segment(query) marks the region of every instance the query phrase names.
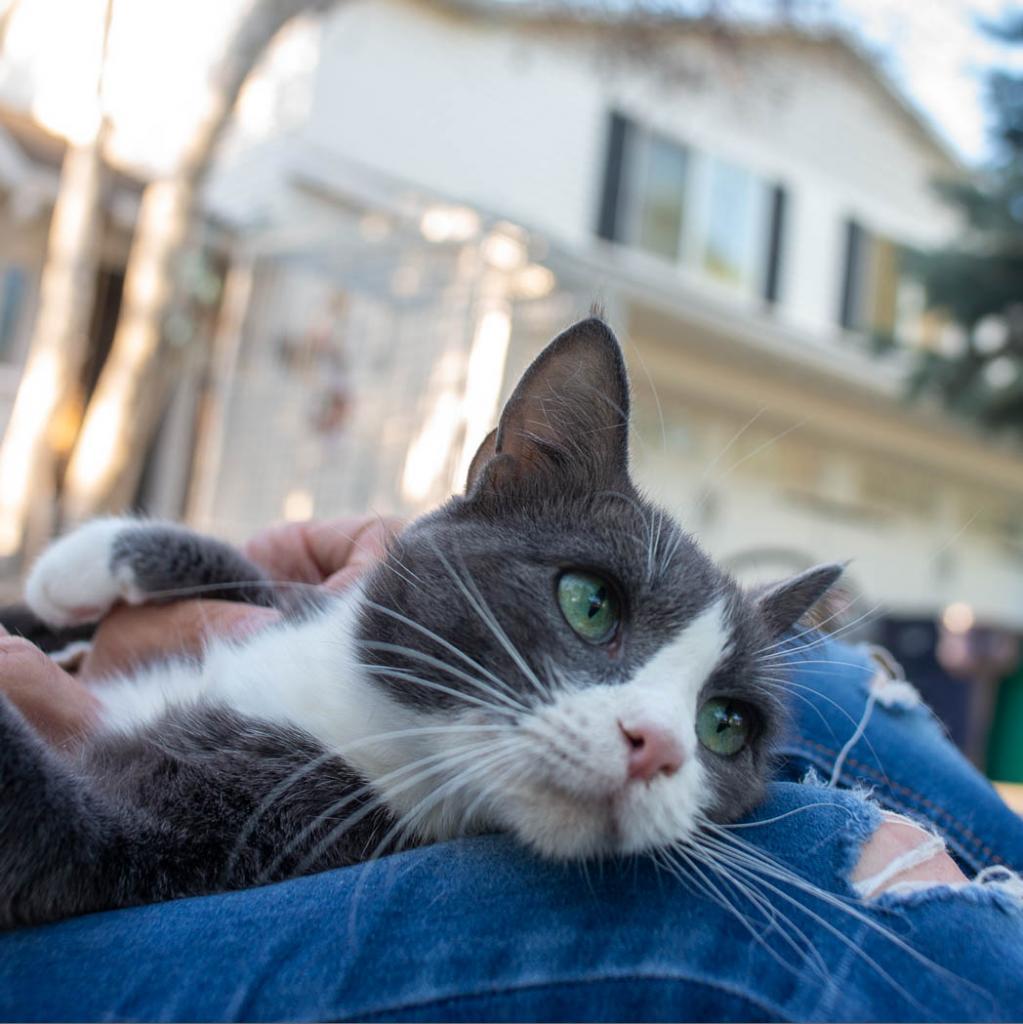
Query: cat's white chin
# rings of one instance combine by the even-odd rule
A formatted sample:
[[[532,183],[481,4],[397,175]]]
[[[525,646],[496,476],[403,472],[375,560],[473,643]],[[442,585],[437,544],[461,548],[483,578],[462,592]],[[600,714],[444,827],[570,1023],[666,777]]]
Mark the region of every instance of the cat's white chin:
[[[670,785],[657,792],[656,787],[626,789],[601,798],[581,799],[578,795],[563,793],[550,788],[528,793],[519,793],[505,807],[505,826],[524,844],[546,858],[556,860],[577,860],[616,854],[635,854],[648,852],[683,841],[695,831],[698,814],[671,799]]]

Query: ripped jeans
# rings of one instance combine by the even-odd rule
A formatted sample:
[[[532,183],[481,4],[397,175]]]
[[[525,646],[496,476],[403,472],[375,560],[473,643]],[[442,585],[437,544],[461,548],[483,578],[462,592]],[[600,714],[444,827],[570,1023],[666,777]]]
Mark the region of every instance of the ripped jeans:
[[[821,1020],[1018,1019],[1023,1013],[1023,908],[1016,871],[1023,867],[1023,823],[944,738],[941,728],[908,685],[886,677],[865,651],[830,640],[817,640],[792,654],[796,723],[768,799],[740,827],[709,835],[699,853],[587,865],[542,863],[501,836],[462,840],[389,857],[374,863],[248,891],[106,913],[0,936],[0,1016],[4,1019],[305,1020]],[[878,875],[855,888],[850,872],[887,810],[912,818],[941,840],[972,882],[955,885],[898,884]]]

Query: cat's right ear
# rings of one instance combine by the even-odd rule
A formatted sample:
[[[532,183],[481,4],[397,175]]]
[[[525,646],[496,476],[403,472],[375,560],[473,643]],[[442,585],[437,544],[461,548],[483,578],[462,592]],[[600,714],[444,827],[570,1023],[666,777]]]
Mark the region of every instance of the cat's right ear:
[[[487,436],[474,458],[468,475],[467,495],[485,488],[500,490],[582,487],[590,490],[599,485],[615,486],[627,477],[629,400],[628,380],[621,349],[611,329],[601,319],[591,318],[578,322],[553,340],[527,369],[504,408],[497,430]]]

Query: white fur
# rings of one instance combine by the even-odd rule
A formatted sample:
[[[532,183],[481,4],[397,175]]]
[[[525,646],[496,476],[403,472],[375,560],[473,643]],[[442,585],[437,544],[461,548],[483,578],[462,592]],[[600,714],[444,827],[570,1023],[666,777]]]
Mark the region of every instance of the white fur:
[[[306,730],[328,748],[343,753],[345,759],[370,779],[405,764],[408,746],[398,741],[365,742],[371,736],[421,726],[425,716],[393,701],[359,669],[354,648],[354,630],[360,593],[356,590],[330,604],[323,613],[297,624],[285,623],[241,641],[213,640],[201,663],[178,661],[155,666],[135,676],[101,684],[94,689],[103,706],[106,727],[127,730],[153,721],[169,708],[204,699],[222,704],[243,715]]]
[[[691,833],[708,800],[707,777],[698,756],[695,726],[699,690],[728,649],[730,635],[725,622],[725,601],[721,598],[695,617],[624,685],[583,685],[560,695],[553,704],[536,711],[525,731],[532,736],[532,748],[523,758],[521,775],[509,782],[495,813],[525,840],[551,856],[572,857],[613,850],[627,852],[649,849]],[[632,721],[651,721],[674,730],[685,754],[681,768],[672,775],[660,775],[647,782],[628,779],[628,747],[621,728]]]
[[[106,518],[92,521],[51,544],[35,563],[26,581],[25,598],[29,607],[38,617],[51,626],[62,627],[97,621],[119,600],[137,604],[143,600],[127,567],[123,567],[115,574],[111,566],[114,544],[118,534],[137,521],[121,518]]]

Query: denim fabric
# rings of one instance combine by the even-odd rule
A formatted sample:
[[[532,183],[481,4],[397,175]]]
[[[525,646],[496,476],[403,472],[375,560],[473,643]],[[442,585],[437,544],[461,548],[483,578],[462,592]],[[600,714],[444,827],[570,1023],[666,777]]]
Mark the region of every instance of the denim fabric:
[[[928,822],[938,830],[968,875],[995,864],[1023,870],[1023,834],[1019,817],[1010,811],[986,779],[944,737],[944,728],[925,705],[907,707],[897,702],[889,708],[881,700],[874,702],[865,732],[847,753],[839,779],[841,785],[866,787],[884,807]],[[864,650],[815,637],[805,644],[793,643],[788,654],[797,717],[793,733],[782,749],[786,756],[783,776],[796,779],[812,766],[828,781],[837,758],[864,712],[871,680],[879,668]]]
[[[857,903],[846,879],[861,845],[878,823],[880,804],[933,822],[968,869],[1023,863],[1023,825],[949,745],[925,707],[892,708],[875,701],[862,738],[849,752],[840,781],[871,788],[872,803],[859,792],[780,780],[748,821],[767,823],[735,831],[746,843],[821,889],[821,896],[763,874],[756,887],[777,920],[773,928],[744,894],[706,868],[722,899],[716,902],[700,884],[682,882],[647,857],[583,867],[542,863],[501,836],[463,840],[261,889],[95,915],[0,937],[0,1017],[7,1019],[617,1020],[1014,1019],[1023,1009],[1023,912],[1016,897],[994,885],[936,889],[868,904]],[[864,712],[875,667],[862,652],[830,640],[791,654],[798,715],[781,772],[791,780],[803,780],[809,767],[825,780]]]

